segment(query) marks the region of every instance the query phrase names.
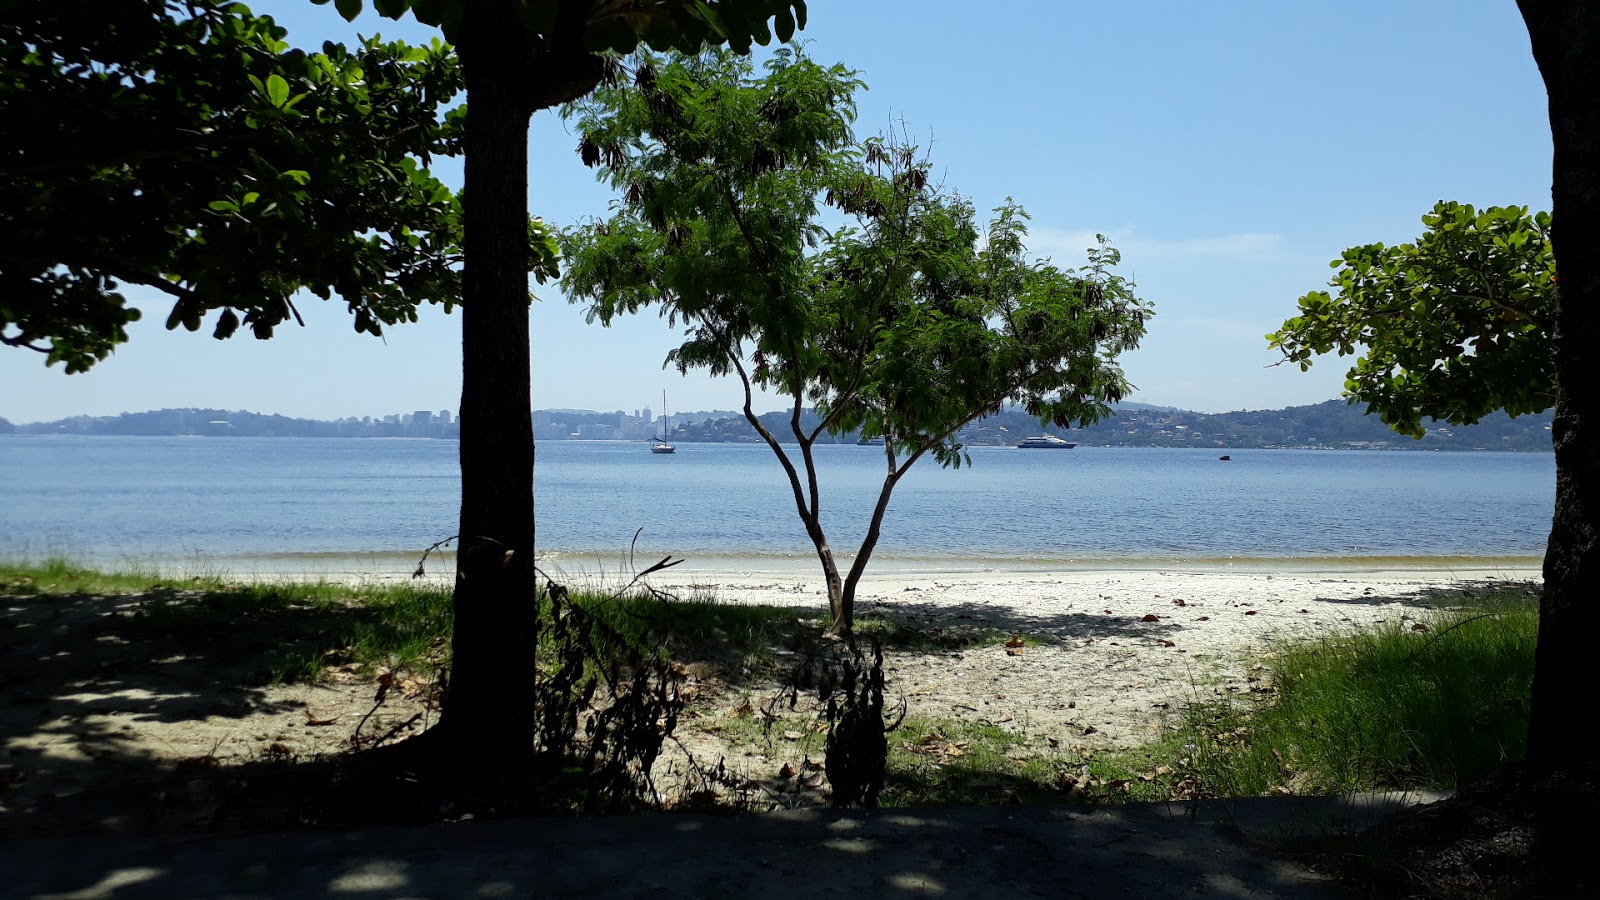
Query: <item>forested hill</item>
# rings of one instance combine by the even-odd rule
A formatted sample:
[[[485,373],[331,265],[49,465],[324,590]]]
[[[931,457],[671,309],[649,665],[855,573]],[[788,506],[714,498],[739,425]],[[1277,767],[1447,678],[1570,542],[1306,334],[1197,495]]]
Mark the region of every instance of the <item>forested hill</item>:
[[[1207,414],[1176,410],[1121,410],[1117,416],[1072,434],[1086,444],[1106,446],[1186,446],[1254,448],[1311,448],[1551,451],[1550,412],[1512,418],[1498,411],[1473,426],[1456,426],[1429,420],[1426,435],[1420,441],[1391,431],[1376,415],[1364,415],[1365,404],[1350,405],[1339,399],[1318,404],[1277,410],[1245,411]]]
[[[1550,412],[1513,419],[1500,412],[1471,427],[1432,423],[1421,441],[1393,432],[1376,417],[1363,414],[1363,406],[1352,406],[1339,399],[1318,404],[1284,409],[1209,414],[1141,405],[1122,405],[1112,417],[1087,428],[1070,430],[1044,428],[1021,411],[1009,410],[968,425],[959,435],[969,446],[1010,445],[1027,436],[1050,432],[1087,446],[1241,448],[1291,448],[1551,451]],[[757,438],[742,417],[683,421],[673,439],[680,441],[751,441]],[[763,423],[780,438],[789,432],[788,415],[774,412],[762,416]],[[816,420],[807,414],[801,424],[814,426]],[[855,435],[840,435],[840,441],[855,441]]]
[[[1551,451],[1550,412],[1512,419],[1498,412],[1477,425],[1460,427],[1431,422],[1426,436],[1420,441],[1396,434],[1357,406],[1337,400],[1285,409],[1210,414],[1133,404],[1123,405],[1113,417],[1082,430],[1042,429],[1021,411],[1009,410],[970,424],[960,434],[972,446],[1011,445],[1024,437],[1045,432],[1060,434],[1085,446],[1237,448],[1294,448]],[[49,422],[14,425],[0,418],[0,433],[259,436],[357,436],[456,437],[456,425],[437,420],[422,424],[397,415],[380,419],[325,421],[212,409],[183,409],[94,417],[81,416]],[[674,416],[673,442],[758,442],[758,436],[742,417],[719,413]],[[608,437],[599,423],[615,422],[619,414],[562,410],[553,436],[540,435],[542,440],[567,439],[576,434]],[[770,430],[781,437],[789,433],[789,414],[775,411],[761,417]],[[803,427],[815,427],[816,419],[809,412],[801,418]],[[855,434],[839,435],[839,442],[855,442]],[[620,432],[610,437],[631,437]]]

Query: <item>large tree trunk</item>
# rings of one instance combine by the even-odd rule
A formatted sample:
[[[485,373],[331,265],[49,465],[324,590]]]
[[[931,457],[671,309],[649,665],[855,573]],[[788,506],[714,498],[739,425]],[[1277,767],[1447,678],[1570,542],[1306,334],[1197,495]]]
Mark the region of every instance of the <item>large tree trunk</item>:
[[[533,486],[534,446],[531,427],[527,213],[528,125],[531,112],[521,61],[527,54],[527,39],[502,2],[471,4],[461,44],[470,113],[466,137],[464,213],[463,379],[460,449],[462,495],[450,690],[440,723],[452,768],[492,779],[515,772],[533,749],[536,617]]]
[[[1553,342],[1559,393],[1553,427],[1557,471],[1555,513],[1544,565],[1545,586],[1541,606],[1529,739],[1529,764],[1536,778],[1563,773],[1583,779],[1599,773],[1600,745],[1584,735],[1581,723],[1593,700],[1589,657],[1596,634],[1600,632],[1600,610],[1594,593],[1600,584],[1600,395],[1592,385],[1600,363],[1600,185],[1600,3],[1591,0],[1518,0],[1531,37],[1533,53],[1547,87],[1554,149],[1552,242],[1557,262],[1560,294]]]

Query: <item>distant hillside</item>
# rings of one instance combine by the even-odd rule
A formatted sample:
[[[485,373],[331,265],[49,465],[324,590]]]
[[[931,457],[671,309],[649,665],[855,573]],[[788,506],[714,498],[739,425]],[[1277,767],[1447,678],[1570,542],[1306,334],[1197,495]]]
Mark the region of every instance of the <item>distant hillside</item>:
[[[185,408],[126,413],[116,416],[77,416],[50,422],[32,423],[16,426],[17,433],[170,436],[345,437],[459,437],[458,425],[434,420],[431,413],[427,422],[416,421],[416,414],[358,418],[325,421],[243,411]]]
[[[1145,447],[1388,449],[1397,450],[1492,450],[1550,452],[1550,412],[1513,419],[1499,412],[1472,426],[1431,425],[1422,441],[1394,433],[1376,417],[1364,415],[1362,407],[1335,400],[1318,404],[1284,409],[1207,414],[1141,404],[1121,404],[1113,417],[1086,428],[1068,431],[1041,427],[1023,412],[1011,409],[970,424],[959,433],[960,440],[972,446],[1010,445],[1029,435],[1052,433],[1092,446]],[[759,438],[742,417],[721,419],[689,420],[676,424],[674,441],[754,442]],[[763,423],[782,440],[789,433],[788,414],[775,412],[762,415]],[[815,427],[817,419],[809,413],[802,417],[802,427]],[[856,441],[854,433],[837,436],[840,442]]]
[[[1102,446],[1184,446],[1230,448],[1324,448],[1422,450],[1491,450],[1551,452],[1550,412],[1513,418],[1498,412],[1471,426],[1454,426],[1430,420],[1425,438],[1418,440],[1393,432],[1376,417],[1364,414],[1364,405],[1350,405],[1339,399],[1318,404],[1277,410],[1247,411],[1207,414],[1176,410],[1121,410],[1116,417],[1072,433],[1084,443]]]
[[[1513,419],[1499,412],[1472,426],[1457,427],[1434,423],[1421,441],[1393,433],[1374,416],[1363,415],[1362,408],[1335,400],[1285,409],[1207,414],[1134,403],[1121,404],[1113,417],[1081,430],[1042,429],[1026,415],[1012,408],[969,425],[959,433],[962,441],[972,446],[1011,445],[1030,434],[1055,433],[1088,446],[1149,447],[1194,447],[1212,449],[1286,448],[1551,451],[1550,412]],[[50,422],[15,425],[0,418],[0,433],[48,434],[458,438],[460,425],[426,413],[325,421],[216,409],[171,409],[100,417],[79,416]],[[622,414],[574,410],[559,412],[561,421],[546,423],[557,411],[535,411],[535,421],[541,440],[566,440],[578,435],[615,439],[646,439],[652,427]],[[673,415],[671,441],[756,443],[760,438],[742,416],[722,411]],[[762,415],[763,422],[781,440],[790,433],[788,412],[776,411]],[[818,419],[808,410],[802,417],[802,428],[814,428]],[[837,442],[854,443],[857,434],[836,435]]]

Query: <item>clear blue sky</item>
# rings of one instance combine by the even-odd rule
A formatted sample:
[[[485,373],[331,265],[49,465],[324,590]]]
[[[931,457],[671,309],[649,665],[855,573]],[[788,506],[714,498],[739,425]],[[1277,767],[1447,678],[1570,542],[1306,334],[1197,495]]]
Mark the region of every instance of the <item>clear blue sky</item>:
[[[1097,231],[1111,234],[1157,315],[1142,348],[1124,359],[1139,400],[1206,411],[1269,408],[1327,400],[1338,395],[1345,366],[1326,358],[1309,373],[1279,366],[1262,337],[1293,312],[1296,297],[1326,284],[1330,261],[1350,244],[1408,241],[1421,232],[1419,217],[1439,199],[1549,209],[1550,145],[1544,93],[1513,0],[1149,0],[1118,3],[1039,0],[897,3],[886,0],[810,0],[809,52],[821,62],[842,61],[862,72],[871,90],[860,97],[859,133],[864,136],[901,121],[931,152],[947,184],[988,208],[1013,195],[1033,216],[1032,250],[1074,264]],[[0,415],[17,422],[167,407],[216,407],[322,418],[456,407],[459,394],[459,318],[426,309],[419,324],[390,329],[385,342],[354,333],[340,303],[306,302],[308,328],[284,327],[271,342],[164,331],[165,305],[152,297],[130,343],[88,374],[66,376],[30,352],[0,348]],[[633,410],[669,392],[674,411],[736,407],[736,383],[663,371],[659,364],[676,337],[653,315],[608,329],[587,325],[555,286],[545,286],[533,313],[533,406]],[[577,140],[553,112],[534,116],[530,195],[533,212],[561,226],[605,212],[609,196],[572,152]],[[306,0],[254,0],[253,9],[274,15],[302,47],[365,33],[424,40],[432,30],[366,13],[352,25]]]

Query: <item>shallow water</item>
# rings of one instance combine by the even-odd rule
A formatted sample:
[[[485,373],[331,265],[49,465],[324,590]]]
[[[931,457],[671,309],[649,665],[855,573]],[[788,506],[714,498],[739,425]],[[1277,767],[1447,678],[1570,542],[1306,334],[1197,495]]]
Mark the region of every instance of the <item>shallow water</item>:
[[[1170,565],[1312,568],[1507,561],[1525,565],[1542,556],[1553,504],[1554,464],[1550,454],[1230,450],[1226,463],[1207,450],[1080,448],[1068,451],[972,450],[973,467],[946,471],[925,459],[900,484],[887,518],[874,567],[957,570]],[[12,557],[62,555],[102,565],[200,566],[226,570],[409,569],[425,547],[454,533],[458,506],[457,444],[450,441],[358,439],[0,436],[0,475],[6,486],[0,513],[0,554]],[[772,571],[811,567],[814,560],[781,470],[763,445],[683,444],[673,456],[652,455],[639,443],[551,442],[540,444],[536,487],[541,557],[569,568],[619,569],[637,530],[638,566],[670,553],[727,570]],[[881,447],[821,446],[824,521],[837,551],[848,554],[863,535],[884,466]]]

